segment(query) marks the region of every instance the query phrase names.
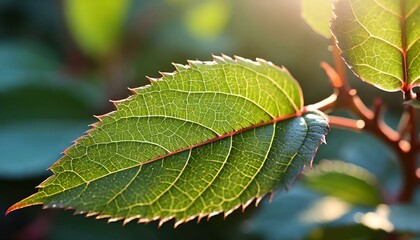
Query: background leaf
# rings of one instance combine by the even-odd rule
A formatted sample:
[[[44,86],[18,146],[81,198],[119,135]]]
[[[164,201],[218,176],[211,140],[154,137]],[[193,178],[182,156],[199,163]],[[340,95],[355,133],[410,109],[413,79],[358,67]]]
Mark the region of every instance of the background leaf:
[[[299,116],[303,103],[299,86],[287,71],[263,60],[256,62],[240,58],[235,60],[225,57],[215,57],[213,62],[190,62],[190,66],[175,65],[179,73],[163,73],[163,80],[153,81],[151,86],[134,89],[135,95],[116,104],[118,110],[100,118],[101,122],[96,124],[94,129],[65,152],[65,156],[50,168],[55,174],[41,184],[39,192],[13,206],[10,210],[41,203],[48,207],[68,207],[100,217],[111,217],[110,221],[122,219],[126,222],[136,219],[143,222],[161,218],[161,223],[173,218],[178,220],[176,224],[198,217],[216,214],[223,211],[227,214],[241,205],[245,207],[255,198],[259,198],[279,186],[287,186],[301,172],[304,165],[311,161],[317,148],[324,139],[328,127],[325,118],[318,113],[309,113]]]
[[[28,121],[2,124],[0,128],[0,151],[5,161],[0,161],[0,178],[20,178],[18,179],[48,174],[47,169],[51,164],[59,155],[58,153],[70,145],[71,141],[81,134],[87,128],[88,120],[79,120],[67,121],[54,119],[56,120]]]
[[[0,94],[3,94],[12,89],[27,84],[30,82],[34,84],[41,84],[51,77],[55,71],[59,66],[56,59],[54,59],[51,53],[42,45],[27,41],[0,41],[0,75],[3,76],[1,83]]]
[[[184,22],[187,29],[190,34],[199,39],[204,40],[214,39],[214,38],[218,37],[225,28],[229,18],[230,12],[229,5],[225,4],[222,0],[214,0],[210,1],[204,1],[189,9],[185,16]]]
[[[356,204],[364,206],[376,206],[382,202],[381,195],[377,184],[376,177],[371,173],[365,169],[352,164],[339,161],[322,160],[313,170],[308,169],[305,174],[303,184],[310,188],[323,194],[337,197],[351,204]]]
[[[16,179],[21,180],[39,176],[44,176],[48,174],[47,168],[59,157],[59,153],[69,145],[73,139],[83,133],[87,128],[88,123],[92,121],[91,112],[105,99],[100,92],[103,87],[98,84],[89,83],[85,81],[75,81],[70,76],[65,76],[56,69],[62,66],[48,47],[43,44],[39,44],[29,41],[19,41],[13,42],[9,40],[0,42],[0,73],[3,77],[0,82],[0,141],[1,158],[0,163],[0,179]]]
[[[103,57],[108,54],[117,47],[123,31],[125,16],[131,0],[93,0],[89,1],[77,0],[66,0],[64,5],[65,9],[67,23],[76,41],[83,50],[90,56],[98,58]]]
[[[330,25],[330,19],[333,17],[331,0],[301,0],[301,14],[303,18],[313,30],[321,35],[326,38],[331,38],[331,33],[329,25]]]
[[[381,89],[389,91],[397,91],[403,88],[409,89],[420,84],[420,40],[420,29],[418,23],[420,20],[420,3],[416,0],[388,1],[359,0],[334,0],[334,12],[336,16],[332,23],[332,31],[338,41],[338,45],[346,62],[361,79]]]

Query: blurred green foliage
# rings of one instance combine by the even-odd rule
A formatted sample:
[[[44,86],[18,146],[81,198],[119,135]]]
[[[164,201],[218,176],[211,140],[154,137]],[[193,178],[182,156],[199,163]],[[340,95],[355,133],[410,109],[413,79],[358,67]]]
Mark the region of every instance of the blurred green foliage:
[[[110,0],[94,1],[72,0],[70,1],[64,1],[65,18],[71,34],[83,51],[93,57],[102,58],[107,54],[116,48],[120,40],[123,28],[128,7],[129,0]]]
[[[316,34],[301,18],[299,1],[279,0],[146,0],[102,1],[63,0],[59,1],[2,0],[0,6],[0,212],[4,212],[11,204],[36,191],[32,188],[50,174],[46,169],[60,157],[60,153],[95,120],[92,115],[113,111],[113,105],[106,100],[128,97],[127,86],[135,87],[147,84],[146,76],[157,77],[159,71],[174,71],[171,62],[185,63],[187,59],[211,60],[211,53],[237,55],[252,59],[259,57],[287,67],[303,88],[306,105],[322,99],[331,93],[326,77],[319,67],[319,61],[331,61],[328,49],[330,41]],[[123,227],[120,222],[108,224],[104,221],[72,215],[72,211],[44,210],[34,208],[16,212],[0,219],[1,238],[10,239],[139,239],[347,239],[377,239],[383,237],[387,229],[375,229],[364,222],[365,217],[376,213],[391,224],[395,230],[411,232],[407,236],[420,232],[418,220],[418,206],[373,206],[371,199],[368,205],[340,197],[347,187],[334,192],[340,185],[334,180],[334,187],[327,185],[332,181],[316,180],[324,183],[322,190],[298,182],[287,192],[278,192],[270,204],[266,198],[258,208],[250,207],[243,213],[236,211],[225,220],[220,216],[198,223],[190,222],[175,229],[169,223],[158,229],[156,223],[145,225],[131,223]],[[384,200],[400,187],[400,172],[391,151],[370,136],[333,129],[327,137],[328,145],[321,148],[315,160],[326,159],[339,159],[358,166],[376,179],[374,197],[380,192]],[[369,104],[375,96],[382,96],[389,107],[388,119],[393,120],[400,109],[400,94],[384,93],[353,78],[352,84]],[[332,174],[338,179],[355,180],[339,174],[346,171],[339,169]],[[336,215],[328,215],[331,208]]]
[[[302,16],[309,25],[317,32],[326,38],[331,38],[332,35],[329,27],[331,18],[333,14],[332,9],[331,0],[301,0]]]

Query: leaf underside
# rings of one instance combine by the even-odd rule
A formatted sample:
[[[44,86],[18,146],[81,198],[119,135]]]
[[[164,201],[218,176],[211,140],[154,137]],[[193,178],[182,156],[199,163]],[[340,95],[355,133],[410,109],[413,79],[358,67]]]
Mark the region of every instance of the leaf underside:
[[[50,168],[54,174],[41,184],[37,193],[13,205],[8,211],[39,204],[49,207],[71,208],[80,213],[85,213],[114,221],[123,219],[125,223],[137,219],[140,223],[160,219],[162,223],[175,217],[176,225],[197,217],[211,216],[221,212],[228,214],[239,206],[246,207],[253,199],[260,198],[278,187],[289,185],[302,170],[304,165],[310,162],[328,130],[328,125],[324,116],[317,112],[301,113],[303,103],[300,87],[287,71],[263,60],[254,62],[240,58],[234,59],[224,56],[214,58],[213,62],[192,62],[187,66],[174,64],[179,72],[169,74],[164,72],[162,80],[152,80],[151,86],[133,89],[134,95],[116,104],[117,110],[100,118],[90,131],[64,152],[64,156]]]
[[[389,91],[409,90],[413,87],[420,85],[420,7],[420,2],[417,0],[402,0],[398,1],[380,0],[334,0],[334,12],[336,17],[332,22],[332,32],[336,38],[343,57],[352,70],[363,80],[381,89]]]

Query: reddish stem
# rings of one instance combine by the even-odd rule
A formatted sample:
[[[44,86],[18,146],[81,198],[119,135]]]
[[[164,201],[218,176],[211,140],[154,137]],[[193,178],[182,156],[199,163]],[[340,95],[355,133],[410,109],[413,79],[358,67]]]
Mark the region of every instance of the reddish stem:
[[[395,201],[400,202],[409,202],[412,200],[417,183],[420,183],[420,176],[416,176],[416,159],[420,151],[420,142],[417,136],[417,114],[413,106],[407,105],[400,124],[399,131],[395,131],[384,122],[383,117],[384,108],[381,99],[376,99],[372,110],[365,105],[357,94],[356,90],[352,89],[346,77],[345,66],[338,49],[334,43],[333,56],[336,70],[326,63],[321,63],[321,67],[325,70],[334,88],[334,94],[318,103],[307,106],[307,109],[317,109],[324,112],[330,112],[339,109],[344,109],[356,116],[359,120],[334,116],[329,116],[329,121],[331,126],[349,129],[356,131],[366,131],[375,136],[390,147],[397,155],[402,166],[403,178],[403,186]]]

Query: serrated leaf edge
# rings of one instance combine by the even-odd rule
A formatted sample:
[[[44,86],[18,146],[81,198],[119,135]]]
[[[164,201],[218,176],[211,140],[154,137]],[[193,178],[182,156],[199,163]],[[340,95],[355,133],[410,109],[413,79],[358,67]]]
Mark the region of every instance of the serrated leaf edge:
[[[336,13],[335,2],[337,2],[340,0],[332,0],[332,8],[333,16],[330,21],[330,28],[333,39],[336,45],[340,52],[341,57],[343,61],[356,77],[365,82],[376,87],[377,88],[389,92],[406,91],[410,91],[412,88],[420,86],[420,83],[408,84],[407,73],[407,68],[406,64],[407,58],[407,52],[406,52],[409,48],[405,45],[405,41],[402,41],[403,46],[402,46],[400,51],[403,56],[403,78],[402,80],[395,76],[391,75],[390,76],[394,77],[401,82],[401,86],[397,89],[387,89],[377,84],[371,82],[367,80],[354,70],[353,64],[345,59],[345,54],[346,55],[340,47],[339,42],[333,29],[334,27],[334,23],[338,17]],[[413,13],[411,11],[410,13],[406,13],[404,17],[408,16]],[[405,0],[401,0],[402,5]],[[405,23],[401,26],[405,28]],[[404,18],[401,22],[405,22]],[[406,31],[403,28],[402,31]],[[403,35],[406,33],[402,34]]]
[[[233,58],[223,54],[220,56],[212,55],[213,61],[187,60],[187,65],[172,63],[172,65],[178,70],[170,73],[164,72],[159,72],[162,77],[158,78],[145,77],[151,82],[148,85],[127,89],[134,94],[122,100],[109,100],[117,109],[102,115],[93,115],[98,121],[89,125],[91,128],[84,132],[86,133],[75,140],[72,145],[65,149],[62,154],[67,156],[67,151],[76,145],[82,139],[90,136],[90,132],[94,131],[103,118],[111,115],[118,110],[118,105],[122,102],[128,101],[136,94],[138,94],[137,90],[145,89],[152,86],[156,81],[161,81],[163,77],[175,74],[198,65],[233,64],[249,63],[262,66],[266,65],[277,69],[288,74],[293,81],[299,86],[298,82],[292,76],[288,70],[282,66],[278,66],[269,61],[259,58],[254,61],[237,56]],[[294,117],[300,116],[307,111],[304,106],[300,108],[294,105],[294,102],[290,99],[291,104],[293,104],[296,111],[295,114],[274,118],[268,121],[252,125],[246,128],[243,128],[237,131],[230,132],[197,144],[181,149],[177,150],[165,155],[141,163],[146,164],[169,156],[174,154],[206,144],[231,136],[235,135],[254,128],[274,123]],[[256,207],[266,195],[274,192],[268,192],[259,197],[255,197],[228,210],[205,213],[200,213],[191,217],[179,220],[175,222],[174,227],[197,218],[199,222],[204,217],[210,218],[224,212],[224,217],[229,215],[241,206],[243,211],[255,200]],[[122,221],[125,217],[115,217],[113,218],[109,215],[102,215],[98,212],[90,212],[78,211],[72,207],[53,206],[43,206],[43,209],[58,208],[69,210],[75,210],[74,214],[84,214],[88,217],[96,216],[95,219],[101,219],[108,218],[108,222]],[[140,216],[135,216],[124,219],[123,224],[127,224],[129,222],[139,218],[138,223],[146,223],[159,220],[159,226],[168,221],[175,218],[175,216],[160,218],[159,216],[148,219]],[[21,205],[19,203],[31,198],[39,193],[39,191],[16,203],[7,209],[6,215],[11,212],[25,207],[43,204],[42,201],[33,202],[29,204]],[[62,157],[47,169],[54,173],[38,185],[36,188],[43,188],[44,183],[51,178],[55,177],[55,173],[52,168],[64,158]],[[300,103],[303,103],[303,98],[302,89],[298,87],[300,98]],[[320,143],[326,142],[321,140]],[[314,150],[318,149],[319,146]],[[320,111],[319,113],[323,115]]]
[[[57,206],[51,205],[53,206],[43,206],[42,209],[57,209],[74,210],[74,215],[85,214],[85,217],[95,217],[95,219],[108,219],[107,222],[110,223],[119,221],[123,219],[123,226],[137,219],[137,224],[144,223],[148,223],[159,220],[158,227],[161,227],[164,223],[176,218],[172,216],[161,218],[160,216],[156,216],[152,218],[144,218],[140,215],[133,216],[128,218],[120,217],[112,217],[109,215],[100,215],[100,212],[88,211],[78,211],[73,207],[67,207]],[[268,195],[270,195],[270,202],[274,195],[275,191],[271,191],[258,196],[254,197],[243,203],[237,205],[228,210],[221,211],[217,211],[206,213],[199,213],[184,219],[181,219],[174,222],[174,228],[178,227],[179,225],[193,220],[197,218],[197,222],[200,222],[202,218],[207,218],[208,221],[213,217],[223,213],[225,218],[236,210],[241,207],[243,212],[254,200],[256,208],[262,200]],[[313,159],[320,145],[326,143],[325,138],[325,133],[319,141],[319,145],[314,149],[314,153],[309,161],[311,168]],[[7,210],[6,215],[10,212],[24,207],[42,204],[42,202],[38,203],[34,203],[29,205],[17,207],[13,208],[16,204],[12,206]],[[286,185],[284,187],[287,191],[290,187],[301,174],[303,173],[304,169],[302,169],[300,174],[296,176],[289,182],[284,184]],[[38,193],[36,193],[22,200],[23,201],[27,199]],[[315,111],[318,113],[324,116],[323,112]],[[327,124],[327,131],[329,130],[329,126]]]

